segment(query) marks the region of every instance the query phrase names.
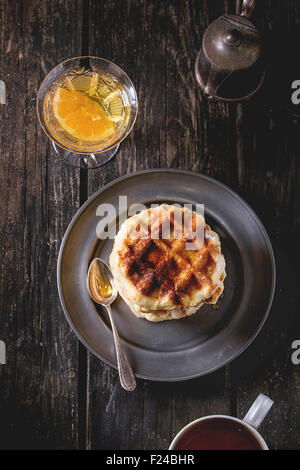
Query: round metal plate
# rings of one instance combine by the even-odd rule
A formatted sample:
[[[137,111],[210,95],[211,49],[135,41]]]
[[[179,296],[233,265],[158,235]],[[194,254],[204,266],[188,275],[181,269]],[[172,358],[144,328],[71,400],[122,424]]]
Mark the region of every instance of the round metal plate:
[[[137,376],[146,379],[160,381],[177,381],[191,379],[211,372],[223,366],[236,357],[248,346],[258,333],[267,317],[273,297],[275,285],[275,263],[270,241],[259,219],[247,204],[236,194],[223,184],[203,175],[174,170],[150,170],[123,177],[100,189],[82,206],[69,225],[61,245],[58,262],[58,286],[60,298],[66,317],[77,336],[88,349],[106,363],[116,368],[116,361],[112,334],[105,311],[91,301],[86,286],[86,276],[89,264],[94,256],[99,256],[108,262],[113,243],[111,239],[101,240],[96,236],[96,227],[100,220],[96,213],[98,206],[107,203],[113,204],[118,219],[119,195],[127,195],[129,206],[138,202],[148,205],[152,203],[196,203],[205,205],[205,217],[208,224],[219,234],[227,266],[224,294],[216,306],[206,305],[191,317],[159,323],[153,323],[135,317],[121,298],[117,298],[112,307],[118,329],[129,359]]]

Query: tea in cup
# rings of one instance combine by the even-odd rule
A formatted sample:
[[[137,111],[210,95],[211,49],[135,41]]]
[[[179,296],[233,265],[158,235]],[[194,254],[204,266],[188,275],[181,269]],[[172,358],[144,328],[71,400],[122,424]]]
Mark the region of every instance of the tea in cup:
[[[233,417],[225,415],[213,415],[200,418],[190,423],[179,432],[171,443],[170,450],[268,450],[268,446],[257,430],[272,406],[274,402],[267,396],[260,394],[251,407],[243,420]]]

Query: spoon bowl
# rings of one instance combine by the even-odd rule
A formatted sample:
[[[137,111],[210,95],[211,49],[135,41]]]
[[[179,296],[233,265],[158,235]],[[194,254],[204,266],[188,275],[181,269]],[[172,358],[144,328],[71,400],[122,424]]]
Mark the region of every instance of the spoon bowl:
[[[116,299],[118,292],[115,286],[113,278],[112,273],[107,263],[99,258],[95,258],[91,263],[89,267],[87,278],[87,285],[89,293],[92,299],[97,303],[101,305],[109,305]]]

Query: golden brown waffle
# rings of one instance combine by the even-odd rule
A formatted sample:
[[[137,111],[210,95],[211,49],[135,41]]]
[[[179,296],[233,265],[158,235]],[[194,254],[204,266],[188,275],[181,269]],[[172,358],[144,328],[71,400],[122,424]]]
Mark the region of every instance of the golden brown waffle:
[[[216,297],[216,287],[213,283],[212,276],[216,269],[217,255],[221,253],[220,247],[209,234],[209,227],[205,224],[204,219],[194,213],[180,209],[174,210],[173,206],[164,205],[157,208],[148,210],[148,219],[146,223],[143,219],[138,221],[138,226],[129,228],[126,243],[126,249],[120,253],[120,263],[125,269],[126,276],[143,296],[169,297],[173,304],[184,307],[187,303],[186,299],[190,297],[192,292],[205,290],[211,294],[213,302]],[[186,249],[187,244],[194,243],[195,250]]]

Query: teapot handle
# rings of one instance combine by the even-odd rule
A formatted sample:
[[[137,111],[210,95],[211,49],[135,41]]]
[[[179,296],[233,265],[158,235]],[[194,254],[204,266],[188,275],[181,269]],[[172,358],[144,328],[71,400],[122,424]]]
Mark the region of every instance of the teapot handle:
[[[256,0],[243,0],[242,11],[241,16],[242,16],[248,19],[250,18],[252,14],[256,4]]]

